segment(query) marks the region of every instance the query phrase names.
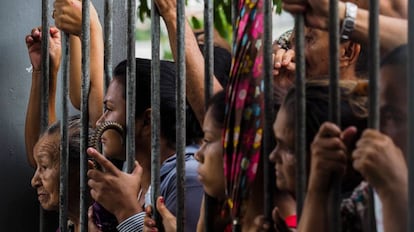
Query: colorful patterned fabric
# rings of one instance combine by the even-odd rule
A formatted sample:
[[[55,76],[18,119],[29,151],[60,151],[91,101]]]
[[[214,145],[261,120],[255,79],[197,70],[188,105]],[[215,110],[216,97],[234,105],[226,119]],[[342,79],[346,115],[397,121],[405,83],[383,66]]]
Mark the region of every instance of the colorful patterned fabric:
[[[261,144],[263,129],[263,70],[262,62],[263,58],[261,50],[262,45],[263,25],[263,0],[238,0],[237,10],[236,14],[237,16],[234,35],[232,67],[226,94],[226,100],[227,102],[225,126],[223,141],[225,150],[224,159],[224,171],[226,179],[226,189],[229,199],[230,212],[236,228],[240,228],[239,223],[241,215],[244,214],[245,201],[249,191],[250,187],[256,176],[257,168],[260,156]]]
[[[341,209],[342,227],[344,232],[357,232],[370,231],[366,228],[368,223],[367,222],[368,206],[368,202],[370,197],[369,192],[369,187],[368,183],[363,181],[360,185],[356,187],[349,198],[343,199],[341,205]]]

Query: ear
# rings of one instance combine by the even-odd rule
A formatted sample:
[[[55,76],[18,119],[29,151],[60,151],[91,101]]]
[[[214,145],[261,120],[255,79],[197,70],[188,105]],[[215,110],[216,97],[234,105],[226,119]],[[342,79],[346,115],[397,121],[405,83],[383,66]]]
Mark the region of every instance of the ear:
[[[341,44],[340,53],[340,68],[349,67],[347,66],[355,65],[358,59],[360,53],[361,47],[361,45],[357,43],[351,41],[347,41],[347,42]]]

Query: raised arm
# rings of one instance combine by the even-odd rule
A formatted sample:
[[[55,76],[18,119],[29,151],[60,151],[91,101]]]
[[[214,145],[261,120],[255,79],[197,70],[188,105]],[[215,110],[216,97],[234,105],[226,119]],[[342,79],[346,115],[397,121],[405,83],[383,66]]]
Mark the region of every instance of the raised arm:
[[[27,108],[25,124],[25,142],[27,158],[29,163],[32,167],[36,167],[33,157],[33,149],[40,135],[41,103],[41,85],[42,81],[41,70],[41,44],[42,36],[40,28],[34,28],[31,32],[31,34],[26,36],[26,43],[28,50],[29,56],[32,66],[32,83]],[[50,124],[56,121],[55,99],[56,91],[56,84],[57,74],[59,69],[61,56],[61,39],[59,30],[55,27],[51,27],[49,41],[50,39],[49,56],[50,54],[49,87],[49,99],[48,103],[49,123]]]
[[[324,30],[328,30],[329,0],[309,0],[305,1],[291,0],[284,0],[284,9],[292,13],[305,13],[306,17],[306,21],[309,26]],[[403,44],[407,43],[407,35],[408,23],[406,19],[402,19],[399,17],[395,17],[387,15],[380,15],[379,18],[380,31],[379,32],[381,53],[384,55],[393,49]],[[351,39],[362,44],[367,44],[369,41],[368,27],[369,29],[369,12],[367,9],[359,8],[357,12],[355,23],[355,27],[351,35]],[[339,2],[339,15],[341,23],[344,19],[346,10],[345,2]],[[390,9],[385,6],[381,5],[385,11]]]
[[[81,79],[82,75],[81,68],[81,39],[80,41],[82,16],[81,14],[82,8],[81,1],[75,0],[56,0],[54,4],[55,10],[55,21],[57,26],[63,31],[70,34],[70,99],[75,108],[80,109],[81,103]],[[104,54],[102,29],[97,12],[91,2],[90,9],[90,79],[89,104],[89,116],[91,125],[94,126],[96,122],[102,114],[103,90],[103,74],[104,76],[103,59]]]
[[[205,113],[204,78],[204,58],[200,50],[192,30],[187,21],[185,23],[185,48],[186,70],[186,89],[187,99],[196,115],[197,118],[201,125],[202,125]],[[171,49],[175,60],[177,60],[177,33],[176,0],[156,0],[155,2],[159,10],[160,14],[164,19],[168,32]],[[223,88],[215,78],[213,78],[213,93],[219,92]]]

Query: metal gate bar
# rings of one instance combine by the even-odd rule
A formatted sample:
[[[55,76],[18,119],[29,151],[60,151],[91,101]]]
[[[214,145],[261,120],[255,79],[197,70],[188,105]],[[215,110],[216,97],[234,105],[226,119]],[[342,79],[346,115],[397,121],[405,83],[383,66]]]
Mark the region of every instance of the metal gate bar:
[[[104,40],[105,38],[104,45],[104,70],[105,76],[104,81],[104,85],[105,93],[107,89],[112,78],[112,52],[113,30],[113,0],[105,0],[104,11]]]
[[[273,104],[274,100],[273,93],[273,80],[272,69],[273,71],[272,55],[273,51],[272,46],[272,0],[264,0],[263,4],[264,20],[263,56],[264,94],[264,111],[265,113],[264,122],[262,158],[263,166],[263,184],[264,196],[263,200],[264,208],[264,215],[266,219],[270,221],[272,219],[274,183],[270,177],[271,164],[269,159],[269,155],[272,151],[274,144],[274,142],[272,126],[275,119],[275,114]]]
[[[126,139],[126,172],[131,173],[134,168],[135,156],[135,113],[136,79],[136,71],[135,48],[135,26],[136,8],[136,4],[135,0],[128,0],[128,18],[127,41],[127,82],[126,86],[127,90],[126,113],[126,130],[127,134]]]
[[[306,172],[306,115],[305,74],[305,61],[304,48],[304,37],[304,15],[299,14],[295,16],[295,23],[296,61],[297,62],[296,67],[296,110],[297,116],[295,119],[296,128],[295,129],[296,136],[295,137],[295,151],[297,159],[297,163],[296,174],[297,178],[296,189],[297,215],[297,220],[299,222],[306,192],[306,185],[307,181]]]
[[[156,200],[160,193],[160,146],[159,148],[160,140],[160,72],[160,16],[156,5],[155,4],[154,0],[152,0],[151,11],[151,41],[152,51],[151,74],[151,121],[151,198],[154,206],[156,202]],[[157,224],[158,225],[162,225],[162,219],[156,210],[154,210],[154,218]]]
[[[68,104],[69,80],[68,76],[69,50],[69,35],[65,33],[62,36],[62,82],[61,86],[62,106],[61,125],[60,129],[61,135],[60,168],[60,175],[59,212],[59,226],[60,232],[64,232],[68,231],[67,225],[68,217],[68,184],[69,162],[69,149],[68,126]]]
[[[90,85],[90,26],[90,4],[89,0],[82,0],[82,34],[81,38],[82,42],[82,85],[81,100],[81,123],[82,127],[81,130],[80,153],[80,232],[87,232],[88,219],[87,214],[88,207],[87,203],[88,201],[87,170],[88,170],[86,150],[88,146],[88,142],[89,134],[88,136],[89,122],[89,106],[88,102]]]
[[[330,121],[336,124],[340,127],[340,100],[339,81],[340,77],[339,68],[339,27],[338,4],[338,0],[330,0],[329,4],[329,56],[330,60],[329,65],[329,77],[330,81],[329,90],[329,117]],[[331,202],[332,213],[330,219],[330,231],[336,231],[341,232],[340,214],[341,190],[341,186],[342,178],[336,176],[329,193],[330,202]]]
[[[177,227],[177,232],[183,232],[185,227],[185,207],[184,203],[185,195],[185,162],[186,130],[186,81],[185,76],[186,72],[185,47],[185,4],[184,0],[177,0],[177,33],[178,37],[177,42],[177,59],[176,63],[177,67],[176,90],[176,117],[177,125],[176,136],[177,172]]]

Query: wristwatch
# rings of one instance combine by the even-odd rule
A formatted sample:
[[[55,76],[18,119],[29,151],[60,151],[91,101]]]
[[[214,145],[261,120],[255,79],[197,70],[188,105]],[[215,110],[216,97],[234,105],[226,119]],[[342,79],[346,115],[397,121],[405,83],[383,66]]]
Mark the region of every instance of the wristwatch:
[[[353,31],[355,27],[355,22],[357,14],[358,6],[355,4],[350,2],[346,2],[345,5],[346,6],[345,13],[345,18],[343,19],[340,37],[342,42],[350,39],[350,36]]]

